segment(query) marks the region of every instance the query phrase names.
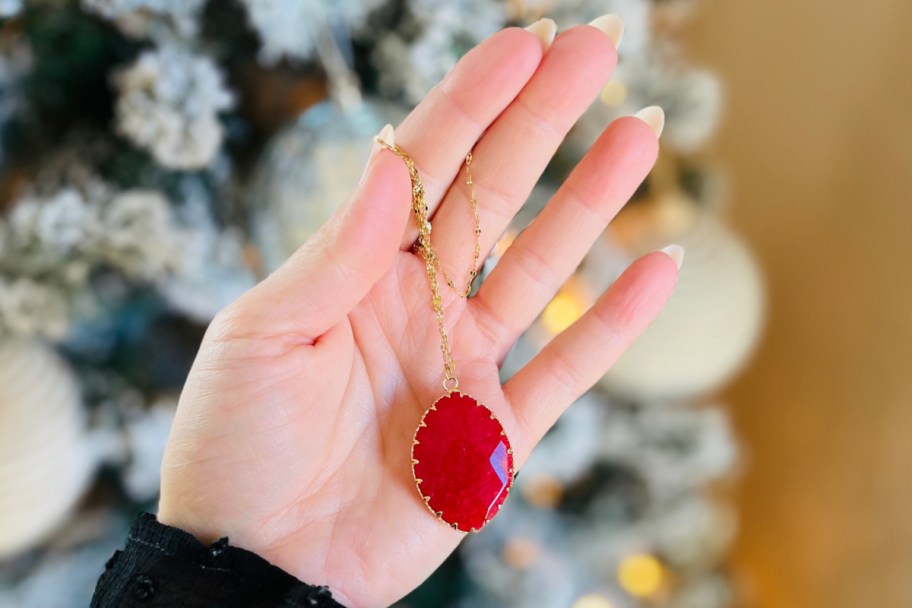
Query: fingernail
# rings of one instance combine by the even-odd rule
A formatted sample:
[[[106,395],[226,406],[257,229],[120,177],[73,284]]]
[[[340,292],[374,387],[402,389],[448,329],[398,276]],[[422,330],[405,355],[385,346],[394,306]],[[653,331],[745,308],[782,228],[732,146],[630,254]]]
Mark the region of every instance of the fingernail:
[[[394,130],[391,124],[386,124],[372,141],[371,148],[369,154],[368,160],[363,171],[360,181],[363,181],[374,159],[383,148],[377,140],[382,140],[391,146],[394,145]]]
[[[394,130],[391,124],[386,124],[375,137],[372,142],[371,149],[368,160],[368,165],[383,147],[377,140],[383,141],[391,146],[394,146]]]
[[[638,111],[635,116],[645,122],[653,131],[658,139],[663,130],[665,122],[665,115],[663,109],[658,106],[649,106]]]
[[[383,147],[375,140],[380,140],[392,146],[395,144],[394,139],[394,130],[392,124],[386,124],[380,131],[373,142],[370,156],[373,157]]]
[[[667,255],[673,260],[679,270],[681,267],[683,262],[685,251],[683,247],[677,244],[671,244],[661,249],[661,251]]]
[[[524,29],[534,35],[540,40],[545,51],[551,46],[557,31],[556,23],[552,19],[546,18],[542,18],[528,26]]]
[[[611,40],[616,48],[619,46],[624,33],[624,24],[620,17],[614,14],[605,14],[591,21],[588,25],[600,30]]]

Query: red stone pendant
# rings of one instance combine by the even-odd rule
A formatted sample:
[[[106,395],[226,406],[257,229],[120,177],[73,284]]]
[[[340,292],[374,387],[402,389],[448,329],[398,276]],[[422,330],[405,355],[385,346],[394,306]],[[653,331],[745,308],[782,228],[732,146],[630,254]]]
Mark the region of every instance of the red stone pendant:
[[[476,532],[495,516],[513,485],[514,469],[512,448],[501,424],[490,410],[469,396],[456,391],[439,398],[424,414],[415,435],[412,451],[413,472],[419,492],[430,509],[439,519],[456,529],[466,532]]]

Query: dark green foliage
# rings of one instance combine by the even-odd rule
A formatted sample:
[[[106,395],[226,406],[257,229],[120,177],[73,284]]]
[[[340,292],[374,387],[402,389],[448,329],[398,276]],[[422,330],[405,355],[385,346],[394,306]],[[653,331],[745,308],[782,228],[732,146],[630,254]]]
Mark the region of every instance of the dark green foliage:
[[[21,84],[25,100],[6,128],[4,145],[8,156],[18,165],[39,157],[49,149],[56,147],[67,131],[77,126],[88,125],[103,130],[108,130],[113,114],[113,97],[109,76],[114,68],[130,62],[143,47],[140,43],[126,39],[111,24],[83,12],[74,6],[27,8],[16,21],[6,24],[6,28],[17,26],[28,40],[33,57],[33,68]]]

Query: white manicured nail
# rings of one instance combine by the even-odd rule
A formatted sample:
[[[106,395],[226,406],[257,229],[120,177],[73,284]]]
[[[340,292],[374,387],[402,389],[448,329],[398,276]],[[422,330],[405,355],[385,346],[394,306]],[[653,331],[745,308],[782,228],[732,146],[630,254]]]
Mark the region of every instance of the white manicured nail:
[[[589,22],[589,25],[598,29],[608,36],[616,48],[619,46],[624,33],[624,24],[620,17],[614,14],[605,14]]]
[[[550,47],[555,37],[557,30],[556,24],[552,19],[546,18],[542,18],[528,26],[524,29],[534,35],[540,40],[545,51]]]
[[[667,255],[673,260],[679,270],[681,267],[683,262],[685,251],[683,247],[677,244],[671,244],[661,249],[661,251]]]
[[[635,116],[645,122],[653,131],[658,139],[660,136],[664,128],[665,120],[665,115],[663,109],[658,106],[649,106],[638,111]]]
[[[380,131],[376,137],[376,139],[383,141],[391,146],[395,145],[394,138],[394,127],[390,124],[386,124]],[[378,151],[381,147],[379,143],[375,141],[374,146]]]
[[[394,130],[392,124],[386,124],[380,131],[374,139],[372,143],[371,150],[369,154],[368,164],[370,163],[383,147],[378,140],[382,141],[392,146],[395,144],[394,139]]]
[[[360,181],[363,181],[367,174],[368,170],[375,158],[384,147],[376,140],[381,140],[392,146],[394,145],[394,130],[391,124],[387,124],[379,132],[372,142],[367,163],[366,164]]]

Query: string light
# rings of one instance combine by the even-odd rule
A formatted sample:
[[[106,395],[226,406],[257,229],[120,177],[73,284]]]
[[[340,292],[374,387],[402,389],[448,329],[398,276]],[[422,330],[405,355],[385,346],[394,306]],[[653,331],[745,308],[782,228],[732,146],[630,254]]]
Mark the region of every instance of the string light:
[[[636,554],[624,558],[618,567],[618,579],[621,586],[631,595],[637,597],[649,597],[655,595],[662,587],[665,576],[664,568],[658,559],[651,555],[643,554]]]
[[[614,604],[607,598],[598,594],[588,594],[578,598],[572,605],[572,608],[614,608]]]

